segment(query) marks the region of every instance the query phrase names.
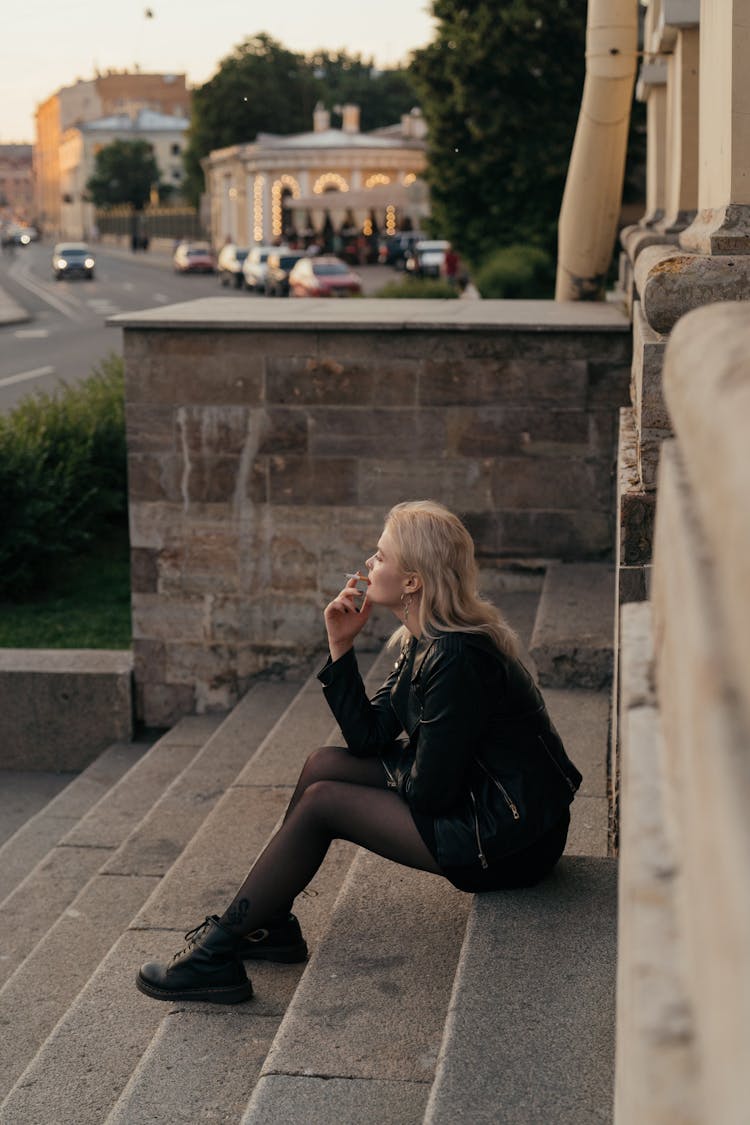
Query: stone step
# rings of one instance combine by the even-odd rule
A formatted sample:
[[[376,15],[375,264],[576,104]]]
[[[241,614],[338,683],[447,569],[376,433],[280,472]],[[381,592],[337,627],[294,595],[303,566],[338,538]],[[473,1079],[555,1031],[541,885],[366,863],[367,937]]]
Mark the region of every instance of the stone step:
[[[311,746],[331,739],[331,720],[316,679],[303,688],[283,686],[296,693],[293,701],[255,752],[272,779],[258,786],[252,781],[252,758],[223,794],[218,791],[212,810],[166,876],[129,875],[133,879],[153,879],[154,891],[140,911],[131,913],[131,927],[113,945],[15,1083],[0,1108],[0,1123],[32,1120],[42,1125],[102,1125],[164,1018],[168,1029],[173,1021],[184,1015],[183,1036],[194,1026],[199,1033],[190,1061],[206,1056],[204,1034],[195,1026],[202,1014],[157,1004],[135,991],[134,975],[142,960],[173,954],[187,928],[224,903],[275,825],[290,795],[284,771],[290,772],[292,752],[298,754],[294,775]],[[279,1020],[304,966],[266,966],[254,973],[257,994],[262,998],[236,1018],[256,1020],[255,1035]],[[316,882],[302,908],[320,916],[319,929],[325,925],[337,888]],[[162,859],[132,837],[129,846],[138,871],[144,871],[155,858],[157,872]],[[244,762],[248,755],[246,730],[253,724],[249,714],[240,715],[244,700],[226,722],[244,742]],[[236,1050],[235,1027],[230,1041],[222,1043],[220,1054],[224,1067]],[[269,763],[277,745],[283,764],[275,777]],[[178,1084],[176,1105],[184,1106],[179,1088],[189,1081],[183,1069]],[[241,1105],[245,1105],[253,1084],[243,1090]],[[334,855],[328,878],[335,876],[336,859]]]
[[[19,829],[29,820],[35,816],[67,786],[77,775],[77,771],[64,771],[0,768],[0,848]]]
[[[607,755],[609,734],[611,699],[610,692],[545,688],[543,692],[549,713],[562,738],[568,754],[584,777],[571,807],[571,822],[566,851],[570,855],[607,856],[609,844],[609,809]]]
[[[194,1006],[192,1011],[177,1010],[162,1023],[111,1114],[106,1125],[126,1125],[137,1120],[173,1125],[185,1105],[218,1119],[237,1120],[249,1098],[285,1010],[302,975],[302,966],[251,966],[256,1001],[229,1011]],[[187,917],[202,917],[208,900],[219,907],[233,891],[243,871],[236,858],[240,850],[250,858],[263,842],[249,826],[245,785],[256,787],[254,809],[260,809],[261,786],[294,785],[309,746],[341,739],[330,732],[330,715],[323,704],[318,682],[311,680],[297,706],[291,709],[277,738],[258,753],[222,806],[223,819],[231,827],[221,851],[216,840],[212,841],[213,859],[198,840],[187,851],[134,924],[173,929]],[[348,845],[337,843],[331,849],[324,865],[309,890],[311,897],[300,898],[295,906],[313,952],[327,934],[337,891],[356,852]],[[539,595],[513,592],[501,598],[504,611],[527,644]],[[392,656],[381,654],[365,679],[369,691],[377,688],[388,673]],[[409,1097],[399,1099],[402,1083],[381,1082],[392,1106],[400,1105],[404,1114]],[[217,887],[214,872],[220,868],[231,873],[231,878]],[[359,666],[365,675],[367,657],[359,655]],[[373,1094],[377,1084],[370,1082],[368,1087]],[[173,947],[165,941],[165,954]],[[392,873],[396,869],[380,863]]]
[[[10,954],[23,961],[0,991],[0,1005],[9,1012],[23,1011],[30,996],[38,997],[12,1035],[0,1040],[0,1097],[4,1096],[94,971],[160,881],[166,867],[193,834],[293,697],[296,685],[261,683],[251,690],[227,721],[221,715],[185,718],[151,750],[131,779],[141,790],[141,801],[169,761],[180,762],[190,750],[189,762],[161,794],[151,789],[152,807],[138,823],[131,786],[119,792],[120,802],[106,798],[69,834],[76,843],[57,849],[69,865],[70,879],[85,883],[57,920],[38,902],[38,882],[25,881],[31,898],[22,905],[29,914],[36,903],[40,926],[46,921],[48,930],[31,950],[20,927]],[[112,847],[117,836],[125,837],[119,848]],[[134,820],[137,826],[128,833],[125,829]],[[196,744],[182,745],[189,736]]]
[[[329,931],[313,957],[282,1022],[242,1121],[244,1125],[277,1125],[319,1121],[372,1125],[391,1120],[406,1124],[421,1122],[431,1083],[471,898],[437,877],[398,866],[360,850],[338,898]]]
[[[221,720],[218,716],[184,719],[145,754],[86,812],[0,904],[0,983],[6,980],[111,854],[126,838],[134,821],[138,821],[172,781],[185,767]]]
[[[148,750],[150,742],[137,741],[132,743],[115,743],[102,752],[97,759],[71,780],[62,791],[16,829],[0,848],[0,903],[99,800]]]
[[[527,1125],[549,1121],[559,1125],[601,1125],[612,1120],[616,955],[616,860],[603,858],[564,857],[551,876],[534,888],[474,896],[457,972],[435,1078],[424,1117],[424,1125],[452,1125],[459,1120],[477,1125]],[[270,1125],[280,1118],[249,1118]],[[285,1125],[304,1119],[288,1117]]]
[[[256,964],[248,964],[255,992],[253,1003],[229,1009],[199,1005],[174,1006],[168,1018],[164,1018],[107,1119],[107,1125],[127,1125],[137,1120],[174,1125],[186,1106],[212,1120],[238,1120],[246,1105],[277,1028],[305,970],[305,965]],[[222,908],[276,826],[307,753],[316,746],[341,741],[316,679],[312,677],[284,716],[284,720],[239,777],[206,824],[133,923],[133,928],[148,928],[151,944],[150,957],[169,955],[188,922]],[[330,849],[325,864],[295,906],[311,951],[318,946],[327,931],[337,894],[357,850],[350,845],[336,841]],[[374,660],[365,653],[358,661],[370,690],[383,682],[392,657],[384,653]],[[135,1003],[160,1007],[135,994]]]
[[[530,647],[530,654],[536,666],[540,684],[547,687],[605,690],[611,682],[613,663],[613,638],[615,603],[615,576],[613,566],[603,563],[554,563],[546,572]]]

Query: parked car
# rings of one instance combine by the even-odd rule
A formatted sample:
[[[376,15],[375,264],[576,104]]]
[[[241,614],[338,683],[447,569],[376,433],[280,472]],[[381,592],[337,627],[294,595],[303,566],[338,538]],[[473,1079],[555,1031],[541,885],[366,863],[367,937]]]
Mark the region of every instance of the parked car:
[[[419,277],[439,277],[442,271],[446,253],[450,244],[444,240],[424,240],[416,243],[411,254],[406,259],[405,267],[407,272]]]
[[[362,294],[361,278],[340,259],[334,256],[302,257],[292,268],[289,275],[289,294],[293,297],[345,297]]]
[[[55,244],[52,256],[52,268],[54,276],[58,280],[69,277],[79,276],[90,280],[94,278],[95,270],[95,256],[86,243],[77,243],[69,242]]]
[[[379,248],[379,261],[398,270],[404,271],[407,257],[411,254],[417,242],[424,240],[424,235],[418,232],[406,231],[389,237]]]
[[[173,258],[173,266],[176,273],[214,273],[216,266],[214,255],[210,245],[206,242],[182,242],[176,247]]]
[[[256,245],[250,249],[249,253],[243,264],[242,271],[246,288],[257,293],[265,293],[266,285],[267,263],[269,255],[290,252],[286,246]]]
[[[271,296],[289,297],[289,274],[294,265],[300,260],[306,256],[304,251],[295,251],[287,250],[280,253],[278,248],[274,248],[274,252],[268,255],[266,266],[266,295]]]
[[[242,288],[244,281],[242,270],[243,264],[248,254],[248,248],[239,248],[233,243],[225,244],[219,253],[216,264],[220,282],[223,287],[232,284],[236,288]]]

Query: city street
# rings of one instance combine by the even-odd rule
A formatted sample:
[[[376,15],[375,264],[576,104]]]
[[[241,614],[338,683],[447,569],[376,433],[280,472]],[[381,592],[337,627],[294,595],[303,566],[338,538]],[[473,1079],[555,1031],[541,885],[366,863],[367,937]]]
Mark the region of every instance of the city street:
[[[122,351],[121,329],[105,327],[105,320],[114,314],[172,304],[206,296],[237,296],[234,288],[221,286],[216,276],[174,274],[169,255],[149,252],[133,255],[127,251],[98,246],[96,250],[96,275],[93,280],[71,279],[55,281],[51,269],[52,244],[39,242],[18,250],[12,259],[4,254],[0,260],[0,284],[32,317],[27,323],[0,327],[0,410],[7,410],[32,390],[52,390],[62,381],[71,383],[88,376],[95,365],[109,353]],[[366,294],[399,276],[387,267],[371,266],[360,270]],[[247,301],[258,300],[248,292]]]

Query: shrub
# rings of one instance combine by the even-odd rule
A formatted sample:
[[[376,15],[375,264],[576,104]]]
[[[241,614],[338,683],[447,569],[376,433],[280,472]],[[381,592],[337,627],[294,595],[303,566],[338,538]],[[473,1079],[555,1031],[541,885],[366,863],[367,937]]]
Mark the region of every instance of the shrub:
[[[52,394],[38,394],[27,397],[12,411],[0,417],[0,595],[7,597],[39,589],[49,577],[50,568],[91,541],[104,524],[126,523],[127,514],[126,453],[124,414],[124,382],[122,358],[112,354],[85,381]]]
[[[551,257],[543,250],[531,245],[516,244],[497,250],[481,264],[474,277],[475,283],[483,298],[519,299],[524,298],[551,298],[554,294],[554,267]]]
[[[400,281],[389,282],[374,295],[379,298],[432,298],[436,299],[457,298],[459,294],[455,286],[446,280],[427,278],[407,278]]]

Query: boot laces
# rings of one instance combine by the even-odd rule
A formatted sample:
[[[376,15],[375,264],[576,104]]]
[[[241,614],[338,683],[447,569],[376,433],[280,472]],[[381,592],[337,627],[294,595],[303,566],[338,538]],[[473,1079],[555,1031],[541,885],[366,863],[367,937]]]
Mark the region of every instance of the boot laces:
[[[210,922],[210,917],[206,917],[206,919],[192,930],[187,932],[184,936],[185,945],[173,956],[172,961],[176,961],[195,946],[200,938],[208,927]]]

